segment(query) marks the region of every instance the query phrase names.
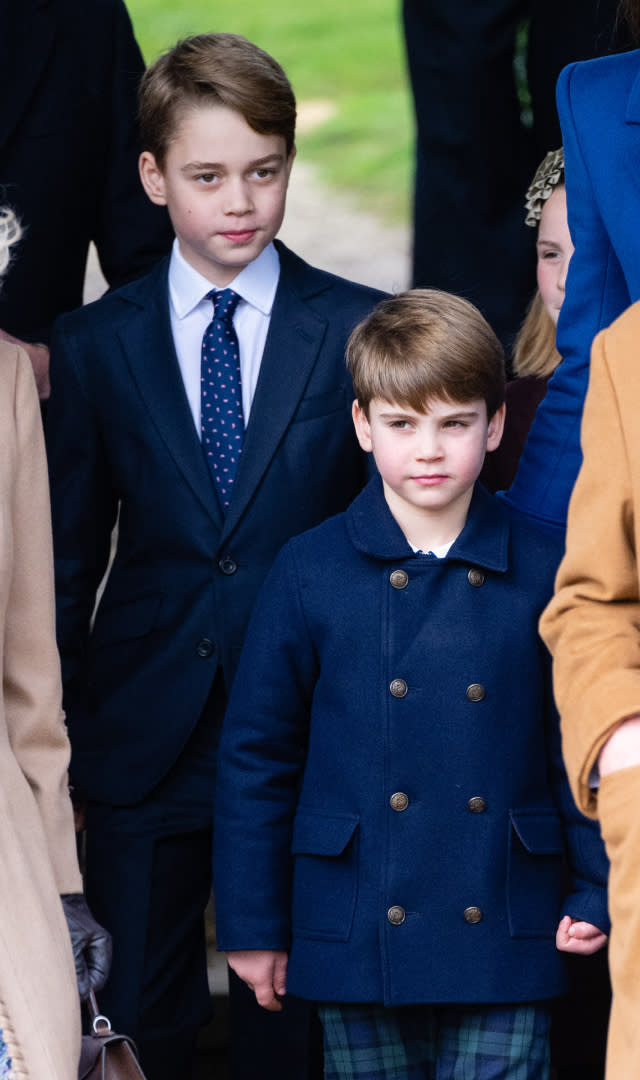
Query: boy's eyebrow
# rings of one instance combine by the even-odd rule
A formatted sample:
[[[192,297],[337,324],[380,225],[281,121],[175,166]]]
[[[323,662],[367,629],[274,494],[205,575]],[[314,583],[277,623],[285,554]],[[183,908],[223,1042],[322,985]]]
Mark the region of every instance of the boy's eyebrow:
[[[438,419],[446,419],[465,418],[470,419],[478,416],[480,411],[476,408],[469,408],[462,406],[458,408],[454,405],[449,412],[442,414]],[[385,419],[392,419],[400,417],[415,415],[414,410],[409,409],[405,410],[400,406],[389,412],[380,412],[380,418]]]
[[[218,169],[222,170],[226,168],[224,162],[209,162],[191,161],[182,166],[180,171],[184,173],[194,171],[210,171]],[[262,158],[249,162],[247,166],[248,169],[255,169],[270,164],[281,164],[284,160],[284,155],[277,153],[272,153]]]

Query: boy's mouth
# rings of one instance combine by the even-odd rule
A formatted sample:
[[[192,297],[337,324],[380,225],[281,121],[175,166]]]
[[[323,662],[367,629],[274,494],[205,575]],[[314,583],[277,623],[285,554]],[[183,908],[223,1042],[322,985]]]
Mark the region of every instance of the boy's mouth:
[[[249,229],[233,231],[229,231],[221,233],[222,236],[233,243],[237,243],[239,244],[248,242],[253,239],[257,231],[255,228],[250,230]]]

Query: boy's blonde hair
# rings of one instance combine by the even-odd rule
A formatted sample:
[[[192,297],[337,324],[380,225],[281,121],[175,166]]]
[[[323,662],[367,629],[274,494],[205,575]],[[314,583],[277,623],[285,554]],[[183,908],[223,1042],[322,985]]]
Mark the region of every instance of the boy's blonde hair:
[[[22,234],[22,230],[18,218],[12,209],[6,208],[0,208],[0,281],[8,268],[10,260],[10,250],[12,246],[18,242]]]
[[[488,417],[492,417],[504,401],[505,391],[504,355],[500,342],[487,322],[471,303],[457,296],[436,289],[414,289],[383,300],[353,331],[347,344],[347,365],[352,377],[356,399],[367,416],[372,400],[378,399],[424,412],[432,400],[442,400],[462,403],[480,399],[485,400]]]
[[[295,139],[296,101],[289,80],[280,65],[268,54],[242,36],[228,33],[209,33],[182,40],[155,61],[144,74],[139,91],[139,113],[142,147],[153,154],[158,165],[162,168],[169,145],[174,137],[180,116],[186,109],[203,105],[221,105],[239,112],[254,131],[264,135],[283,135],[288,155],[293,148]]]
[[[550,376],[558,365],[561,358],[556,346],[556,327],[544,304],[539,290],[537,290],[515,342],[513,352],[513,372],[518,377],[534,376],[541,378]]]

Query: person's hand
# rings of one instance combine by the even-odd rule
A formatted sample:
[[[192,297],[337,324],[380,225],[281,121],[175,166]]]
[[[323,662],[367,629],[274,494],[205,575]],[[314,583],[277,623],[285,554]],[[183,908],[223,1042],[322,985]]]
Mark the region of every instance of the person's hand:
[[[286,975],[288,955],[285,951],[265,950],[245,950],[226,953],[228,962],[233,971],[254,991],[258,1004],[269,1011],[281,1011],[282,1005],[279,999],[286,994]]]
[[[32,366],[40,400],[45,400],[49,398],[50,394],[49,367],[49,348],[45,345],[26,342],[15,337],[0,328],[0,340],[4,340],[21,346],[29,356]]]
[[[634,715],[623,721],[612,733],[600,752],[598,760],[598,768],[601,779],[613,772],[640,764],[640,716]]]
[[[76,894],[62,894],[61,899],[69,930],[74,957],[79,996],[83,1001],[91,990],[97,991],[103,987],[107,979],[111,964],[112,944],[110,934],[94,920],[83,894]]]
[[[583,956],[591,955],[603,947],[607,941],[607,936],[591,923],[573,919],[569,916],[564,916],[560,921],[556,935],[556,946],[558,950]]]

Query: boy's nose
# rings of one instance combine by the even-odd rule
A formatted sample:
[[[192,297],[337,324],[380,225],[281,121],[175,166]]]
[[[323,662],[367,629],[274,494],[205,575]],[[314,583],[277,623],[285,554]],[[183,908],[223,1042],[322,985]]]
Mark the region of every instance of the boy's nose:
[[[226,190],[226,197],[224,207],[225,213],[236,214],[245,214],[253,209],[253,204],[250,192],[247,185],[243,181],[239,180],[230,182]]]

